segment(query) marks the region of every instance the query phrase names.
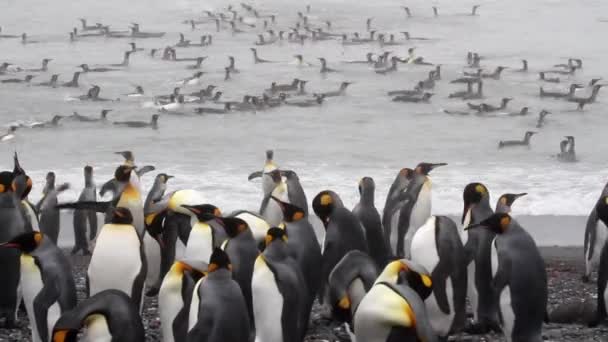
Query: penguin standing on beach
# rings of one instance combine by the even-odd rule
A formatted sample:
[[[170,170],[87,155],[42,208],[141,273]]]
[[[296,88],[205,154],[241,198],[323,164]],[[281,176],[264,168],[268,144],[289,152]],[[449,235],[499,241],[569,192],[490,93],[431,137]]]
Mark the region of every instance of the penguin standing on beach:
[[[495,294],[499,299],[499,304],[501,327],[508,342],[543,342],[542,325],[547,313],[546,309],[548,295],[546,270],[544,261],[533,239],[526,230],[522,227],[506,213],[497,213],[477,224],[472,225],[464,229],[470,230],[483,228],[494,232],[497,236],[492,243],[491,261],[492,285]]]
[[[300,181],[298,176],[295,171],[289,170],[281,170],[281,174],[285,179],[285,184],[286,184],[289,202],[302,209],[308,217],[308,203],[307,198]]]
[[[182,205],[182,207],[188,210],[192,213],[194,222],[188,240],[184,254],[184,259],[193,260],[204,262],[210,258],[216,245],[215,240],[216,230],[208,222],[221,215],[220,210],[215,206],[208,204],[203,204],[201,205]]]
[[[414,170],[408,168],[404,168],[399,171],[388,192],[384,208],[383,210],[382,223],[384,230],[384,235],[387,245],[390,247],[396,246],[399,219],[404,202],[402,193],[406,191],[414,175]]]
[[[604,222],[598,218],[597,209],[597,205],[601,198],[608,195],[608,183],[604,188],[597,203],[592,209],[587,220],[584,241],[584,250],[585,272],[582,278],[584,282],[589,282],[592,271],[598,267],[600,259],[600,255],[608,237],[608,226],[604,224]]]
[[[411,260],[424,267],[431,272],[431,278],[433,282],[433,293],[425,301],[428,315],[434,330],[440,337],[445,338],[451,333],[462,330],[465,324],[466,314],[467,279],[466,256],[457,226],[450,218],[443,216],[431,216],[423,226],[419,228],[412,240],[411,251]]]
[[[369,254],[375,262],[378,268],[383,269],[391,255],[385,239],[380,216],[376,208],[374,203],[375,183],[373,179],[369,177],[365,177],[360,180],[358,187],[360,196],[360,200],[353,210],[353,214],[359,219],[365,230]]]
[[[80,302],[75,308],[63,314],[54,326],[52,342],[69,342],[76,341],[80,330],[84,327],[83,341],[141,342],[145,342],[145,330],[138,309],[132,302],[127,294],[118,290],[105,290]]]
[[[276,227],[269,229],[266,239],[266,247],[263,253],[258,256],[255,263],[252,281],[252,289],[256,336],[256,341],[298,342],[303,341],[307,326],[309,311],[307,312],[308,291],[300,269],[296,261],[291,257],[287,243],[288,239],[285,230]]]
[[[599,264],[597,284],[597,305],[596,316],[594,320],[590,322],[590,326],[596,326],[605,321],[608,316],[608,248],[608,244],[603,244],[599,260]],[[606,226],[608,226],[608,195],[603,195],[596,204],[595,211],[598,219]]]
[[[282,178],[280,171],[274,161],[274,152],[271,150],[266,150],[266,160],[263,170],[255,172],[249,175],[248,180],[250,180],[261,177],[262,179],[262,185],[263,197],[259,212],[271,226],[276,226],[281,222],[282,214],[280,209],[277,204],[270,200],[271,195],[285,201],[289,201],[289,199],[286,185]]]
[[[165,276],[160,287],[158,302],[158,307],[161,324],[162,338],[162,342],[172,342],[185,341],[188,330],[188,317],[190,309],[190,304],[195,284],[203,277],[207,267],[207,263],[198,263],[200,268],[196,268],[186,261],[176,261],[172,266]]]
[[[515,194],[508,193],[500,196],[497,202],[495,213],[505,213],[509,214],[511,211],[511,207],[515,201],[517,199],[527,195],[527,193],[523,193]]]
[[[94,240],[97,234],[97,216],[96,212],[92,210],[76,209],[73,215],[73,224],[75,245],[71,252],[72,256],[82,250],[83,255],[90,255],[89,246],[89,241]],[[97,200],[96,195],[96,189],[93,178],[93,168],[90,166],[85,166],[84,171],[85,186],[80,195],[78,201],[87,201],[94,202]],[[89,237],[87,240],[87,225],[89,229]]]
[[[49,237],[39,232],[26,232],[5,243],[0,244],[0,248],[14,248],[20,251],[21,273],[20,283],[24,302],[30,324],[33,342],[44,342],[51,341],[52,330],[56,322],[63,313],[75,307],[77,303],[75,282],[72,276],[72,269],[68,259]]]
[[[69,184],[65,183],[56,188],[55,185],[56,177],[54,172],[49,172],[46,177],[46,184],[43,190],[43,196],[37,205],[38,211],[40,214],[40,230],[56,244],[58,240],[60,229],[60,215],[59,211],[56,207],[58,203],[57,197],[59,193],[63,192],[69,188]]]
[[[147,267],[143,243],[133,225],[133,218],[128,208],[119,207],[114,210],[110,223],[104,225],[101,229],[87,271],[87,283],[88,295],[91,296],[108,289],[119,289],[128,295],[139,310],[142,306],[142,299]]]
[[[345,254],[352,250],[358,250],[367,253],[367,245],[364,228],[352,212],[345,208],[339,196],[334,192],[329,190],[325,190],[316,195],[312,203],[313,210],[322,222],[325,228],[325,239],[323,244],[321,264],[320,265],[321,276],[319,284],[319,302],[325,303],[328,289],[327,284],[329,275],[337,263],[343,258]]]
[[[468,295],[473,311],[475,324],[467,329],[474,333],[484,333],[490,330],[501,331],[498,322],[498,305],[497,300],[493,294],[492,285],[491,252],[492,241],[495,237],[495,233],[487,228],[461,231],[461,238],[465,247],[468,278]],[[465,188],[463,192],[464,208],[462,218],[463,229],[473,224],[477,224],[494,214],[490,204],[489,192],[486,186],[480,183],[470,183]]]
[[[250,323],[245,301],[238,285],[232,278],[231,271],[231,263],[227,253],[216,247],[209,261],[207,276],[199,280],[194,290],[189,315],[189,331],[185,342],[212,341],[237,342],[249,341],[250,330]],[[270,310],[276,310],[276,307],[266,306]]]

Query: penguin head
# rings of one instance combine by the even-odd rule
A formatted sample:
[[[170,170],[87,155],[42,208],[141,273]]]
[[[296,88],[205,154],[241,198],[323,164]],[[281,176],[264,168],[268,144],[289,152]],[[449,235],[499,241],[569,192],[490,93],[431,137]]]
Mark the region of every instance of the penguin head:
[[[222,225],[226,233],[230,238],[234,238],[243,232],[248,230],[249,228],[248,224],[243,220],[239,218],[233,217],[226,217],[222,218],[217,218],[219,223]]]
[[[163,231],[164,233],[164,221],[167,215],[167,211],[163,211],[159,213],[153,213],[145,216],[145,228],[147,233],[158,242],[160,247],[164,249]]]
[[[373,194],[375,190],[375,183],[372,177],[363,177],[359,182],[358,186],[359,194],[362,195],[369,193]]]
[[[595,209],[598,217],[604,224],[608,225],[608,196],[602,196],[598,202],[597,203]]]
[[[213,220],[222,215],[220,209],[213,205],[209,204],[201,204],[199,205],[181,205],[181,207],[188,210],[194,214],[200,222],[205,222]]]
[[[313,199],[312,206],[315,213],[321,220],[327,229],[327,225],[329,222],[329,217],[335,207],[334,198],[331,191],[327,190],[322,191]]]
[[[296,222],[304,218],[306,214],[303,209],[290,203],[284,202],[274,196],[270,197],[278,204],[282,211],[283,215],[283,220],[286,222]]]
[[[280,240],[284,242],[287,242],[287,235],[286,231],[280,228],[276,227],[271,227],[267,232],[265,239],[265,247],[268,247],[272,242]]]
[[[77,329],[57,329],[53,331],[52,340],[52,342],[77,342],[77,338],[79,330]]]
[[[157,175],[157,179],[164,184],[166,184],[167,183],[169,179],[174,178],[174,176],[163,173]]]
[[[502,234],[508,231],[510,225],[512,221],[512,219],[510,215],[506,213],[496,213],[484,220],[477,224],[471,225],[463,229],[466,229],[464,230],[483,228],[487,229],[497,234]]]
[[[464,223],[465,218],[470,208],[475,205],[480,203],[483,198],[489,198],[489,194],[488,190],[486,186],[480,183],[469,183],[465,188],[463,193],[464,207],[462,218],[462,223]]]
[[[133,221],[133,217],[130,210],[127,208],[122,207],[118,207],[113,211],[112,216],[110,222],[113,224],[131,225]]]
[[[43,234],[39,232],[28,232],[19,235],[15,237],[11,240],[7,242],[0,245],[0,247],[9,248],[16,248],[20,250],[24,253],[28,254],[34,251],[42,242]]]
[[[177,261],[175,261],[172,267],[172,270],[176,272],[181,275],[182,275],[187,272],[188,272],[197,280],[204,276],[204,272],[200,270],[193,266],[190,262],[181,260]]]
[[[219,248],[215,248],[210,258],[208,268],[208,272],[211,273],[216,271],[222,269],[232,270],[232,265],[230,261],[229,257],[223,250]]]
[[[132,151],[126,150],[124,151],[115,152],[115,154],[121,155],[125,160],[125,162],[135,163],[133,152],[132,154]]]
[[[93,174],[93,168],[91,166],[87,165],[88,166],[85,166],[83,170],[84,170],[84,172],[85,176],[89,176]]]
[[[434,169],[438,167],[447,165],[447,163],[429,163],[423,162],[418,164],[418,165],[414,170],[416,174],[419,174],[423,175],[428,176],[430,172]]]
[[[0,193],[10,192],[13,191],[13,182],[15,178],[14,174],[13,172],[3,171],[5,172],[0,172]]]
[[[503,205],[508,206],[512,206],[515,200],[528,194],[526,193],[515,194],[507,193],[508,194],[504,194],[499,198],[499,202]]]
[[[299,178],[296,172],[292,170],[280,170],[281,175],[287,179],[288,180],[299,180]],[[286,96],[283,92],[281,95],[285,97]]]
[[[419,294],[424,301],[432,292],[432,287],[433,283],[429,273],[423,266],[406,259],[399,259],[391,262],[386,266],[376,281],[376,284],[381,282],[396,283],[398,284],[405,283]]]
[[[116,169],[115,174],[115,179],[120,182],[128,182],[130,179],[132,171],[136,169],[136,166],[132,165],[121,165]]]

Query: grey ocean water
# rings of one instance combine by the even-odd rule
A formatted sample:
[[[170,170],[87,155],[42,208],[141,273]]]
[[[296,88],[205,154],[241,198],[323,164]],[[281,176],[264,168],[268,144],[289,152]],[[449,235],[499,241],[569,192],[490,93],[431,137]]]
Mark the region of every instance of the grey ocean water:
[[[0,5],[0,24],[7,35],[25,33],[42,43],[23,46],[18,40],[0,40],[0,62],[7,61],[29,68],[37,67],[43,57],[53,58],[49,72],[36,77],[37,82],[47,81],[51,73],[61,73],[60,81],[67,81],[80,63],[100,64],[119,63],[130,39],[91,38],[72,43],[67,40],[71,27],[79,27],[78,17],[111,25],[113,29],[126,29],[130,22],[139,22],[143,31],[167,31],[165,38],[136,41],[140,48],[161,48],[176,43],[180,31],[193,41],[206,32],[215,35],[212,47],[178,49],[178,57],[210,56],[204,63],[202,86],[185,88],[187,94],[207,84],[217,84],[228,99],[239,100],[244,94],[261,93],[274,80],[283,84],[295,77],[309,80],[308,90],[335,90],[342,80],[355,82],[346,97],[330,99],[323,107],[308,109],[285,107],[265,112],[203,117],[161,117],[159,131],[114,128],[110,126],[64,123],[56,129],[18,131],[16,140],[0,145],[0,168],[11,168],[12,152],[19,151],[24,166],[35,181],[32,199],[40,197],[45,173],[51,169],[58,174],[58,182],[70,182],[73,188],[61,196],[61,200],[75,200],[82,185],[82,168],[86,163],[95,166],[98,184],[109,178],[120,159],[111,152],[126,149],[135,151],[138,165],[153,164],[160,171],[178,176],[171,183],[170,189],[196,188],[225,211],[240,208],[257,209],[260,196],[259,184],[246,182],[248,173],[262,167],[265,149],[275,148],[278,165],[297,170],[310,199],[323,188],[335,189],[349,206],[357,202],[357,180],[366,175],[376,179],[378,208],[383,206],[385,194],[399,168],[414,166],[421,161],[450,163],[431,174],[434,182],[433,213],[459,215],[462,209],[462,190],[469,181],[480,181],[487,184],[495,198],[502,192],[529,192],[516,205],[515,214],[534,217],[552,215],[557,219],[537,220],[540,243],[581,244],[584,218],[593,205],[608,175],[605,101],[600,93],[599,101],[582,112],[572,112],[574,105],[563,101],[539,100],[537,72],[571,57],[584,58],[584,69],[560,85],[544,86],[561,89],[574,82],[607,75],[605,33],[608,28],[608,1],[596,0],[570,2],[557,0],[515,1],[406,1],[415,17],[407,19],[399,1],[312,1],[311,23],[332,19],[334,32],[364,32],[366,17],[374,17],[373,25],[378,31],[397,34],[407,29],[413,35],[435,39],[389,48],[397,55],[406,56],[408,47],[417,47],[417,54],[432,62],[441,64],[444,81],[460,76],[467,51],[478,51],[488,72],[499,64],[519,69],[521,57],[529,60],[531,73],[523,74],[505,71],[502,81],[486,81],[487,102],[498,102],[502,96],[514,96],[510,112],[529,105],[534,114],[515,118],[452,117],[442,113],[442,109],[465,109],[464,102],[448,100],[447,95],[459,88],[440,81],[431,105],[393,104],[385,94],[386,90],[410,88],[426,77],[430,67],[401,65],[399,72],[386,76],[377,75],[367,67],[339,64],[341,60],[362,59],[367,51],[383,52],[377,44],[344,47],[335,41],[259,47],[260,57],[283,62],[270,65],[254,65],[249,51],[259,30],[235,36],[226,31],[215,34],[214,24],[200,25],[195,32],[181,21],[200,17],[202,10],[219,10],[228,6],[226,1],[94,0],[3,0]],[[141,84],[149,95],[168,94],[176,81],[192,74],[183,63],[169,63],[137,53],[126,71],[83,75],[81,89],[0,85],[0,123],[43,121],[56,114],[98,115],[100,108],[112,108],[111,120],[147,120],[156,110],[120,95],[131,92],[134,84]],[[294,23],[305,2],[273,0],[251,2],[264,13],[278,13],[277,29],[286,29]],[[525,131],[534,128],[538,111],[546,107],[554,113],[533,141],[531,149],[496,150],[499,139],[520,139]],[[562,164],[553,159],[563,135],[576,135],[579,164]],[[299,68],[291,62],[297,52],[311,62],[322,56],[341,72],[322,78],[317,67]],[[106,104],[65,101],[67,97],[84,94],[92,83],[102,87],[101,97],[121,98],[120,102]],[[228,54],[236,57],[240,73],[227,83],[222,80]],[[481,3],[480,16],[467,16],[473,3]],[[572,226],[563,227],[564,215],[575,216]],[[431,5],[439,6],[440,18],[432,18]],[[142,179],[146,189],[151,183],[153,175]]]

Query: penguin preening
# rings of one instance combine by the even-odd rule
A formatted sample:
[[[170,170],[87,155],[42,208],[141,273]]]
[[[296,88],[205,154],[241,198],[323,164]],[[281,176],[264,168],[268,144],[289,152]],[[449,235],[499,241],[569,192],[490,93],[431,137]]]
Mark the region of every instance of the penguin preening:
[[[77,303],[75,282],[72,276],[72,270],[70,262],[62,252],[49,237],[39,232],[26,232],[5,243],[0,244],[0,248],[17,248],[21,253],[20,261],[21,265],[20,271],[21,275],[20,284],[32,334],[32,341],[37,342],[50,341],[53,327],[61,314],[75,307]]]
[[[547,278],[544,261],[532,237],[514,220],[506,213],[497,213],[477,224],[464,228],[468,230],[483,228],[494,232],[497,236],[492,243],[491,259],[492,285],[495,293],[499,298],[499,306],[501,321],[501,327],[508,342],[543,342],[542,331],[542,326],[547,314],[546,310],[548,293],[547,284]]]
[[[138,309],[132,302],[128,295],[119,290],[105,290],[82,301],[73,309],[63,314],[54,326],[52,340],[54,342],[71,342],[76,341],[80,328],[86,328],[83,338],[84,341],[140,342],[145,342],[145,331]]]

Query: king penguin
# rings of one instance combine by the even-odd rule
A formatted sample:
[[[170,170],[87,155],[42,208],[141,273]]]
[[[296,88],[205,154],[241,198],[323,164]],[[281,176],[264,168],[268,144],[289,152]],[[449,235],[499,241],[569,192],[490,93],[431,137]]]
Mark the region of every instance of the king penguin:
[[[39,221],[38,212],[34,205],[28,200],[28,196],[32,189],[33,185],[32,179],[27,175],[24,169],[20,165],[18,157],[17,152],[15,152],[14,157],[14,164],[13,175],[15,178],[19,176],[25,177],[23,184],[23,189],[22,189],[20,198],[21,208],[25,224],[25,232],[35,231],[39,231]]]
[[[509,214],[511,211],[511,207],[515,201],[517,199],[527,195],[527,193],[523,193],[515,194],[508,193],[500,196],[497,202],[495,213],[505,213]]]
[[[118,290],[105,290],[80,302],[74,309],[63,314],[56,323],[53,332],[53,342],[70,342],[77,341],[77,337],[81,328],[86,328],[82,341],[140,342],[145,342],[145,333],[142,321],[138,309],[132,302],[127,294]]]
[[[199,280],[195,287],[192,299],[189,316],[189,330],[186,342],[212,341],[235,342],[249,341],[250,329],[250,323],[245,302],[238,284],[232,279],[230,259],[226,253],[217,247],[209,260],[208,272],[207,276]]]
[[[110,223],[104,225],[101,229],[90,262],[87,272],[88,295],[92,296],[107,289],[118,289],[129,295],[136,307],[141,309],[143,292],[147,269],[143,243],[140,239],[133,225],[133,218],[128,208],[117,207],[114,211]]]
[[[404,168],[400,170],[392,184],[387,195],[385,205],[383,210],[382,223],[384,230],[386,242],[389,244],[389,239],[393,233],[396,234],[398,228],[392,226],[392,216],[398,217],[399,211],[395,212],[395,208],[399,202],[399,194],[406,190],[414,174],[414,170],[408,168]]]
[[[608,196],[608,184],[606,184],[596,204],[592,209],[587,219],[584,240],[584,251],[585,271],[582,278],[584,282],[589,282],[592,271],[596,269],[599,264],[601,251],[608,238],[608,226],[605,225],[603,221],[598,218],[597,209],[597,204],[604,196]]]
[[[43,196],[37,205],[38,212],[40,213],[40,220],[39,224],[42,232],[56,244],[59,236],[60,224],[60,215],[59,211],[56,207],[58,203],[57,195],[69,188],[69,184],[65,183],[55,188],[56,177],[54,172],[48,172],[46,178],[46,184],[43,190]]]
[[[498,324],[498,304],[492,293],[491,246],[495,233],[486,229],[476,229],[461,231],[461,238],[465,247],[468,278],[468,297],[472,307],[475,324],[469,330],[474,333],[484,333],[490,330],[500,331]],[[465,188],[463,192],[464,208],[462,218],[463,228],[479,223],[494,214],[490,204],[490,196],[487,187],[480,183],[470,183]]]
[[[280,342],[296,342],[303,341],[306,330],[309,312],[306,312],[308,299],[306,284],[303,280],[303,275],[297,263],[290,255],[287,243],[287,236],[284,230],[275,227],[268,230],[266,241],[266,247],[263,253],[258,256],[255,263],[252,281],[252,289],[256,334],[255,342],[273,341]]]
[[[242,210],[238,210],[234,212],[227,216],[238,218],[243,220],[247,223],[260,250],[263,250],[264,245],[265,241],[266,232],[271,228],[270,224],[261,215],[254,213],[250,211]]]
[[[360,196],[360,200],[353,210],[353,214],[357,217],[365,229],[369,254],[376,263],[377,267],[380,269],[384,268],[391,255],[385,239],[380,216],[374,204],[375,183],[373,179],[369,177],[365,177],[360,180],[358,187]]]
[[[313,210],[322,222],[325,228],[325,237],[322,252],[322,258],[320,267],[321,276],[319,284],[319,300],[322,304],[326,303],[327,291],[327,284],[329,275],[337,263],[343,258],[345,254],[352,250],[358,250],[367,253],[367,245],[364,228],[352,212],[345,208],[339,196],[334,191],[324,190],[315,196],[312,203]]]
[[[491,261],[492,267],[492,286],[499,299],[499,306],[501,321],[501,328],[505,335],[507,342],[543,342],[542,327],[546,314],[548,292],[547,285],[547,278],[544,261],[533,239],[526,230],[522,227],[506,213],[497,213],[483,221],[466,228],[468,230],[483,228],[494,232],[497,236],[492,243]]]
[[[259,212],[271,226],[276,226],[281,222],[282,214],[280,209],[277,204],[270,200],[271,195],[285,201],[289,201],[289,197],[286,185],[282,178],[280,170],[273,160],[274,153],[271,149],[266,152],[266,159],[264,167],[262,171],[252,173],[248,178],[250,180],[261,177],[262,179],[262,185],[263,197]]]
[[[281,174],[285,179],[285,184],[286,184],[289,202],[302,209],[308,217],[308,203],[307,198],[300,181],[298,176],[296,172],[292,170],[281,170]]]
[[[412,261],[430,270],[433,283],[433,294],[425,300],[428,315],[434,330],[441,338],[446,339],[450,333],[459,332],[464,328],[466,316],[467,279],[466,256],[457,225],[450,218],[443,216],[431,216],[423,226],[418,229],[412,240],[411,251]]]
[[[90,255],[89,246],[89,241],[94,240],[97,234],[97,215],[95,211],[91,210],[86,210],[78,209],[74,211],[73,218],[73,224],[75,245],[71,253],[73,255],[81,251],[85,255]],[[78,201],[85,201],[94,202],[97,200],[96,195],[96,189],[93,177],[93,168],[90,166],[84,166],[84,172],[85,186],[80,195]],[[89,228],[89,237],[87,240],[87,224]]]
[[[72,276],[72,269],[68,259],[49,237],[39,232],[28,232],[20,235],[8,242],[0,245],[4,248],[15,248],[21,251],[21,277],[20,281],[23,298],[30,323],[33,342],[44,342],[51,341],[52,330],[56,322],[63,313],[75,307],[77,303],[75,282]]]
[[[9,241],[25,231],[25,222],[21,210],[18,203],[25,188],[26,178],[22,175],[15,178],[12,172],[5,171],[0,173],[0,221],[3,227],[0,231],[0,241],[4,242]],[[20,300],[18,287],[20,279],[20,252],[14,249],[8,249],[2,248],[0,251],[0,269],[3,270],[3,276],[0,282],[0,319],[4,318],[4,328],[10,328],[14,327],[18,305]]]
[[[597,286],[597,305],[596,316],[594,320],[590,322],[590,326],[596,326],[604,321],[608,316],[608,248],[608,244],[604,244],[600,253]],[[608,226],[608,195],[603,195],[597,202],[595,208],[596,217],[606,226]]]
[[[193,205],[182,205],[182,207],[190,211],[196,220],[192,227],[188,240],[184,254],[184,258],[190,260],[195,260],[201,262],[208,261],[215,247],[215,240],[216,230],[208,223],[211,221],[217,216],[221,216],[221,211],[215,206],[209,204]]]
[[[159,291],[158,306],[159,314],[161,322],[162,342],[168,342],[185,341],[188,328],[188,317],[190,309],[190,304],[192,295],[196,282],[203,277],[207,269],[207,263],[202,263],[196,268],[186,261],[176,261],[167,273],[164,278]]]

